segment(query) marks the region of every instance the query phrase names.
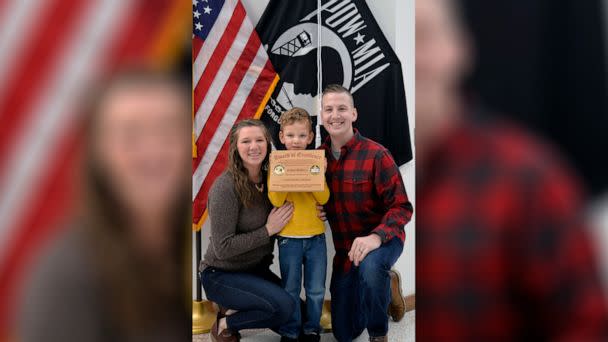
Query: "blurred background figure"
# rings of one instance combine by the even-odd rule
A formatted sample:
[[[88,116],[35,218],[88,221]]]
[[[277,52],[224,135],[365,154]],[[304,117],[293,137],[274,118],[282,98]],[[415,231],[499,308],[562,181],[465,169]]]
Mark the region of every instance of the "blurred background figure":
[[[119,71],[91,100],[85,131],[83,198],[80,219],[58,236],[41,258],[27,282],[17,335],[20,341],[166,341],[189,340],[191,332],[189,299],[184,290],[189,287],[188,268],[184,265],[189,256],[184,251],[190,232],[190,115],[190,85],[167,72],[150,69]]]
[[[190,17],[190,3],[181,1],[155,0],[51,0],[40,2],[11,0],[0,3],[0,341],[15,337],[16,313],[28,278],[32,279],[32,269],[51,254],[57,235],[63,235],[68,226],[84,226],[84,218],[77,224],[68,224],[77,216],[73,206],[84,207],[92,203],[78,195],[86,192],[80,186],[83,173],[80,163],[85,141],[93,143],[81,127],[83,91],[101,79],[111,80],[117,71],[124,69],[124,65],[140,66],[148,64],[155,74],[160,69],[175,69],[188,80],[191,74]],[[111,183],[112,190],[119,183]],[[118,219],[125,214],[116,213]]]
[[[608,153],[593,152],[592,147],[606,141],[605,133],[608,128],[608,64],[607,37],[608,0],[553,0],[505,1],[459,0],[462,11],[462,15],[475,46],[473,53],[474,65],[466,80],[466,87],[486,104],[519,122],[553,144],[568,161],[585,182],[587,192],[592,200],[608,193]]]
[[[513,120],[521,123],[558,148],[561,156],[566,159],[583,181],[588,200],[585,207],[590,211],[591,227],[601,260],[604,283],[608,291],[608,207],[608,153],[604,153],[608,123],[608,0],[577,1],[573,0],[532,0],[523,2],[509,1],[460,0],[463,18],[475,43],[473,54],[474,65],[466,80],[465,88],[483,103]]]
[[[597,257],[587,225],[585,190],[559,153],[541,139],[521,128],[526,121],[497,115],[485,101],[484,89],[515,87],[526,80],[497,78],[483,82],[471,81],[466,91],[462,84],[478,63],[483,66],[494,64],[503,69],[528,66],[525,60],[519,64],[499,54],[489,61],[486,54],[475,53],[475,40],[465,27],[461,10],[456,0],[421,0],[416,2],[416,123],[418,234],[417,274],[418,302],[417,337],[422,340],[606,340],[608,336],[607,299],[601,286]],[[524,28],[528,8],[520,4],[514,11]],[[495,39],[494,44],[518,48],[518,38],[510,40]],[[485,37],[494,37],[492,28],[479,26]],[[551,99],[535,93],[529,97],[541,103]],[[606,101],[595,89],[589,91],[598,102]],[[569,122],[576,122],[576,111],[574,107]],[[512,12],[493,13],[500,19]],[[504,102],[509,103],[507,93]]]

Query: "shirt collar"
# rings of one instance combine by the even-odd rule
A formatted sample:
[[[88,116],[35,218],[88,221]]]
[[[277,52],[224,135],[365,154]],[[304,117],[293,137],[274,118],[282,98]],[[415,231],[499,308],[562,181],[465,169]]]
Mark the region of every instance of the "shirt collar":
[[[350,151],[351,150],[357,145],[359,141],[361,141],[362,137],[358,130],[359,129],[353,128],[354,133],[353,136],[341,149],[346,149],[346,151]],[[330,153],[332,152],[331,143],[331,137],[328,135],[323,145],[326,150]]]

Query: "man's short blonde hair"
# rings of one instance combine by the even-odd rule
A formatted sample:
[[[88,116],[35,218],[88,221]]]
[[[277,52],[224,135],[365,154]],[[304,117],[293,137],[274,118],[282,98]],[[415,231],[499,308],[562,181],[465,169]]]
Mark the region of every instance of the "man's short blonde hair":
[[[347,94],[351,100],[351,104],[354,108],[354,99],[350,91],[346,88],[341,85],[337,84],[328,84],[324,89],[322,93],[322,97],[329,93],[338,93]]]

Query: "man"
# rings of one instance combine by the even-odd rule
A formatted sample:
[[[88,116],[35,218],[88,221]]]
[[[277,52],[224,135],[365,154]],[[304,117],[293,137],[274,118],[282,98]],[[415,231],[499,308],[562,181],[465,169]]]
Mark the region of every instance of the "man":
[[[481,341],[535,340],[608,341],[608,324],[605,301],[598,278],[595,256],[586,227],[579,185],[552,149],[514,124],[496,118],[487,111],[464,100],[458,89],[461,81],[470,66],[468,37],[459,21],[452,0],[425,0],[416,2],[416,108],[418,240],[417,251],[417,336],[420,340]]]
[[[332,278],[330,287],[332,308],[332,330],[338,342],[350,341],[360,335],[367,328],[371,341],[387,341],[388,323],[388,310],[390,299],[390,269],[402,252],[405,236],[404,225],[410,220],[413,210],[406,193],[399,169],[386,148],[362,136],[353,126],[358,116],[352,96],[348,90],[338,85],[330,85],[323,91],[321,115],[323,124],[329,135],[322,147],[326,152],[328,162],[326,178],[332,196],[326,205],[327,217],[331,227],[336,254],[334,258]]]

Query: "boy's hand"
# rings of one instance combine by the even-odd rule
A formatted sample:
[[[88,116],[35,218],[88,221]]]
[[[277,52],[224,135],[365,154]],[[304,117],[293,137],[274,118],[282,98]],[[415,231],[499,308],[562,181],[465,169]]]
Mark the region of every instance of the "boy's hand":
[[[324,170],[327,171],[327,168],[328,162],[326,157],[324,157]]]
[[[359,237],[354,240],[350,250],[348,254],[349,258],[354,264],[355,266],[359,266],[359,265],[367,255],[367,254],[376,249],[380,247],[382,243],[380,236],[373,233],[369,235],[364,237]]]

